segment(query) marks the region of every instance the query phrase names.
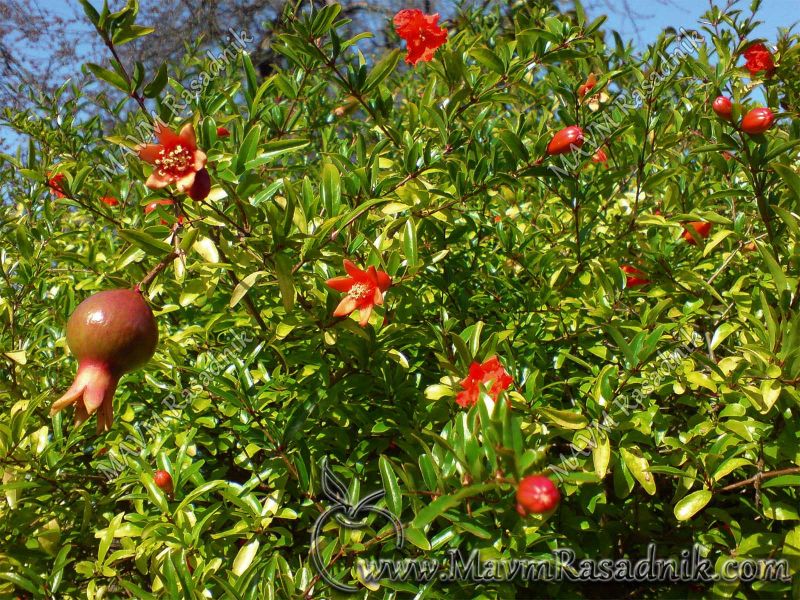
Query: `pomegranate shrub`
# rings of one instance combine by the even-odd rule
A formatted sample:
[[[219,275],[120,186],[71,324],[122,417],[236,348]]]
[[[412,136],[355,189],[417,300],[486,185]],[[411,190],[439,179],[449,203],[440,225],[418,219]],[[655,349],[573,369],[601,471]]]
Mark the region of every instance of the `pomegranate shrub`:
[[[50,98],[19,91],[33,109],[3,111],[0,122],[21,140],[19,154],[1,154],[0,353],[0,597],[93,598],[330,598],[356,588],[358,597],[789,597],[800,585],[800,450],[800,283],[799,38],[784,32],[758,40],[750,12],[710,10],[703,24],[686,24],[683,38],[667,31],[639,55],[578,10],[561,12],[535,2],[497,3],[436,16],[407,5],[385,21],[392,48],[364,58],[338,4],[286,14],[272,41],[274,72],[262,78],[246,52],[218,65],[190,39],[184,61],[162,66],[112,61],[124,43],[146,45],[150,22],[132,2],[116,14],[82,3],[109,58],[86,69],[88,84],[66,83]],[[676,558],[693,549],[720,573],[726,560],[784,560],[785,577],[679,582],[438,578],[428,581],[371,580],[359,561],[409,558],[447,563],[453,551],[487,560],[552,560],[558,547],[594,559],[644,559],[652,542],[659,557]]]

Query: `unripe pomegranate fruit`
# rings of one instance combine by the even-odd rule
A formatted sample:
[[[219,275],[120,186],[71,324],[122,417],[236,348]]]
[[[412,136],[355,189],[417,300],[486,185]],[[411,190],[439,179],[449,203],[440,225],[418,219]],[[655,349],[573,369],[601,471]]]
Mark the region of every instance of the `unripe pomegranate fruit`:
[[[712,223],[700,221],[698,222],[692,222],[685,224],[682,238],[691,245],[696,245],[697,241],[696,236],[705,240],[708,236],[712,227]]]
[[[173,481],[171,475],[167,471],[163,470],[157,470],[154,474],[154,481],[157,486],[163,491],[168,494],[173,494]]]
[[[90,296],[79,305],[68,320],[66,337],[69,348],[78,360],[78,369],[74,382],[64,395],[52,405],[51,416],[74,403],[76,407],[75,421],[80,424],[98,410],[98,434],[109,430],[113,421],[113,396],[121,376],[144,365],[154,354],[158,340],[157,325],[151,310],[138,291],[130,289],[119,289],[101,292]]]
[[[713,111],[721,118],[727,120],[731,120],[732,114],[732,104],[731,100],[723,96],[718,96],[713,102],[712,107]]]
[[[762,134],[771,128],[774,121],[774,115],[769,108],[760,107],[751,110],[743,117],[741,124],[741,130],[745,133],[752,135]]]
[[[533,513],[534,514],[544,513],[555,509],[558,505],[560,501],[560,494],[554,483],[546,476],[526,476],[519,484],[516,496],[517,503],[516,508],[517,512],[522,516]]]
[[[196,173],[194,181],[191,187],[187,190],[187,194],[194,200],[201,200],[206,198],[210,192],[211,186],[210,176],[205,168],[203,168]]]
[[[575,148],[580,148],[584,142],[584,136],[581,128],[577,126],[570,126],[558,131],[553,137],[547,147],[547,154],[551,156],[558,155],[570,152]]]

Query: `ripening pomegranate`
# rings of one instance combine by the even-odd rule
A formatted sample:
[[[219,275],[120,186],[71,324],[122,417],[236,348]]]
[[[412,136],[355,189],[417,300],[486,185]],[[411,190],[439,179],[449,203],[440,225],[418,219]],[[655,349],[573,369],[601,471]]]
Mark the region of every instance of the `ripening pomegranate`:
[[[760,107],[751,110],[743,117],[741,124],[741,130],[745,133],[752,135],[762,134],[771,128],[774,121],[774,115],[769,108]]]
[[[158,329],[152,311],[138,291],[130,289],[118,289],[97,293],[84,300],[68,319],[66,336],[69,348],[78,360],[78,369],[73,385],[52,405],[51,416],[74,403],[76,409],[75,420],[79,425],[98,410],[98,434],[109,430],[113,421],[113,396],[121,376],[142,366],[153,356],[158,340]]]
[[[563,154],[570,152],[575,148],[580,148],[584,142],[584,137],[582,129],[577,126],[570,126],[558,131],[552,138],[547,147],[547,154],[551,156]]]
[[[211,186],[210,176],[205,168],[203,168],[196,173],[194,182],[187,191],[187,194],[194,200],[201,200],[206,198],[210,192]]]
[[[171,475],[167,471],[163,470],[157,470],[154,474],[154,481],[157,486],[163,491],[168,494],[173,494],[173,481]]]
[[[516,496],[517,503],[516,508],[517,512],[522,516],[529,514],[536,514],[548,512],[556,508],[560,501],[560,494],[557,488],[551,480],[545,476],[540,475],[525,477],[519,484]]]
[[[691,222],[684,225],[684,230],[682,237],[685,241],[691,245],[696,245],[698,238],[706,239],[708,236],[712,227],[712,223],[708,222],[699,221],[697,222]]]
[[[727,120],[731,120],[732,114],[732,108],[733,108],[731,100],[723,96],[718,96],[713,102],[712,107],[713,111],[721,118]]]

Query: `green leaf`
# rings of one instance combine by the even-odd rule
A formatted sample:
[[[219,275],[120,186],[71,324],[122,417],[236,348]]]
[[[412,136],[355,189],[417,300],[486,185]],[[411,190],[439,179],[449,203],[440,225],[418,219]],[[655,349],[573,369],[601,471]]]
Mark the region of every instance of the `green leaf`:
[[[110,84],[114,87],[126,93],[126,95],[132,92],[129,85],[122,76],[115,72],[111,71],[93,63],[86,63],[86,67],[98,78]]]
[[[151,255],[162,256],[173,252],[173,248],[165,242],[156,239],[144,232],[140,230],[123,229],[118,231],[119,236],[123,239]]]
[[[235,169],[237,173],[242,173],[245,169],[249,169],[247,163],[252,160],[256,154],[261,133],[261,125],[256,124],[249,130],[240,147],[237,157]]]
[[[634,447],[627,449],[620,446],[620,454],[623,461],[630,472],[646,492],[652,496],[656,493],[656,487],[655,480],[651,472],[649,463],[638,448]]]
[[[148,98],[154,98],[159,95],[166,85],[168,80],[166,63],[162,63],[153,79],[144,87],[143,92],[144,96]]]
[[[694,492],[684,497],[675,505],[674,512],[675,517],[680,521],[688,520],[705,507],[712,498],[712,492],[708,490],[704,489]]]
[[[416,226],[413,219],[409,217],[406,221],[404,230],[403,243],[404,252],[409,268],[417,267],[419,260],[418,254]]]
[[[322,180],[321,193],[323,206],[325,210],[325,214],[329,216],[333,216],[337,214],[341,201],[341,183],[339,171],[336,166],[327,161],[323,166],[322,171]]]
[[[780,176],[788,188],[793,192],[795,199],[800,200],[800,176],[789,166],[779,163],[772,163],[772,167]]]
[[[239,282],[234,289],[229,302],[229,307],[231,308],[235,307],[260,278],[269,273],[265,271],[257,271],[248,275]]]
[[[395,69],[402,55],[402,50],[395,48],[384,55],[374,66],[367,77],[362,89],[364,93],[368,93],[382,83]]]
[[[275,257],[276,269],[276,273],[283,306],[287,313],[292,311],[295,301],[295,290],[292,273],[293,264],[291,259],[286,253],[278,253]]]
[[[261,150],[256,157],[247,161],[244,168],[251,170],[270,162],[277,157],[290,152],[304,147],[309,144],[309,140],[305,139],[288,139],[284,140],[277,140],[269,142],[261,146]]]
[[[543,416],[545,420],[562,428],[573,430],[583,429],[587,426],[589,422],[587,418],[578,412],[565,410],[546,408],[548,407],[539,407],[537,410],[539,414]]]
[[[390,512],[400,519],[402,512],[402,498],[398,483],[392,467],[388,460],[384,455],[379,458],[379,468],[383,484],[383,488],[386,493],[385,499]]]

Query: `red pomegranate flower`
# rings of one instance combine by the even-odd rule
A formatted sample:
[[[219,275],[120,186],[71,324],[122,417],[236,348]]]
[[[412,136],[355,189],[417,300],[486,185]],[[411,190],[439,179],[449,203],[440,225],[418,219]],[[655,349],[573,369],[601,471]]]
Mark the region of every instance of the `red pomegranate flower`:
[[[119,201],[115,198],[110,196],[104,196],[99,200],[109,206],[115,206],[119,205]]]
[[[338,317],[347,316],[357,309],[360,313],[359,324],[363,327],[367,325],[374,306],[383,304],[383,294],[388,290],[392,283],[391,277],[385,272],[376,270],[374,266],[370,266],[366,271],[360,269],[346,258],[343,263],[345,269],[349,276],[329,279],[326,284],[333,289],[347,294],[342,300],[334,311],[333,316]]]
[[[184,192],[192,188],[198,173],[203,170],[206,163],[206,154],[197,148],[193,126],[190,122],[184,126],[178,135],[166,127],[157,124],[156,133],[159,143],[141,145],[137,148],[138,156],[143,160],[155,166],[146,183],[147,188],[160,189],[175,182],[179,191]]]
[[[650,280],[646,279],[647,275],[642,271],[630,265],[623,265],[619,268],[626,274],[626,288],[649,284]]]
[[[483,384],[488,388],[488,392],[492,399],[496,401],[500,393],[508,388],[514,382],[496,356],[481,363],[473,362],[470,366],[468,376],[461,383],[463,390],[456,396],[456,403],[465,408],[473,407],[479,399],[481,385]]]
[[[398,12],[394,17],[393,21],[397,34],[407,42],[407,48],[406,63],[415,65],[420,61],[428,62],[432,60],[437,49],[447,42],[447,28],[438,26],[439,14],[427,15],[417,9],[406,9]]]
[[[591,160],[595,163],[601,163],[607,165],[608,159],[606,152],[601,148],[596,151],[593,155]]]
[[[225,138],[229,137],[230,133],[228,129],[226,127],[222,126],[218,126],[216,132],[218,137],[221,138]]]
[[[48,180],[48,185],[57,198],[61,198],[66,197],[61,186],[61,183],[66,176],[62,173],[58,173]]]
[[[684,230],[682,237],[689,245],[696,245],[699,239],[706,239],[710,233],[713,224],[709,222],[697,221],[699,222],[689,222],[684,225]]]
[[[769,77],[775,70],[775,66],[771,52],[767,48],[763,43],[757,43],[749,46],[743,54],[746,61],[745,65],[752,77],[764,70]]]

